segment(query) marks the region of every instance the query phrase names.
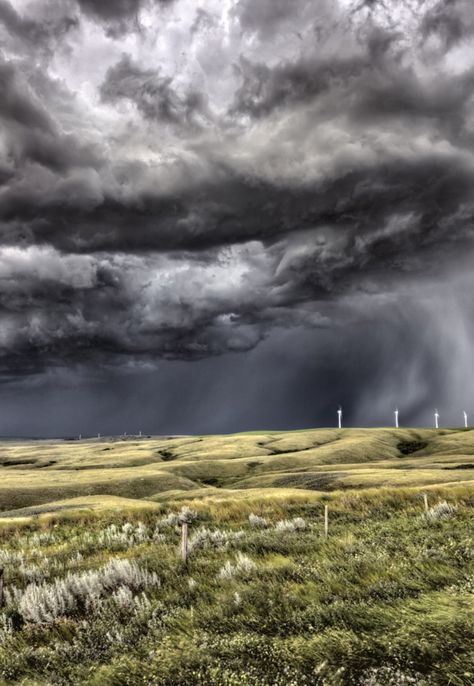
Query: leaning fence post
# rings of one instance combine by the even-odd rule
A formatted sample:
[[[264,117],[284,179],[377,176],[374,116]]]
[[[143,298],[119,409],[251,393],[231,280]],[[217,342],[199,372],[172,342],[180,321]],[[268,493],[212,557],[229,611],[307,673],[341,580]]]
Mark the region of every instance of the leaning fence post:
[[[182,532],[181,541],[181,556],[182,560],[186,565],[188,556],[188,522],[182,522],[182,527],[181,534]]]
[[[4,568],[0,566],[0,607],[3,607],[4,603]]]
[[[424,506],[425,512],[428,512],[429,507],[428,506],[428,497],[426,493],[424,493],[423,496]]]
[[[328,505],[325,505],[324,508],[324,534],[325,538],[328,538]]]

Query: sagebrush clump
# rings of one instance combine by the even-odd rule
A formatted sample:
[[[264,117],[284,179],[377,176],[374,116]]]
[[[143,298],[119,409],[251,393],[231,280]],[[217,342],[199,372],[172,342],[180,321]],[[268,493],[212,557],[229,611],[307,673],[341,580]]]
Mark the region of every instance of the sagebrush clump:
[[[427,511],[424,516],[429,521],[446,520],[450,519],[455,516],[456,512],[456,507],[450,504],[445,500],[438,503]]]
[[[300,517],[297,517],[291,520],[281,520],[277,522],[275,527],[276,531],[281,532],[291,532],[302,531],[306,529],[306,523],[304,519]]]
[[[244,532],[240,530],[238,531],[228,531],[217,529],[212,530],[204,526],[202,526],[189,538],[188,549],[190,553],[209,548],[226,548],[242,539]]]
[[[160,581],[155,573],[151,573],[128,560],[112,560],[101,568],[77,574],[70,573],[61,579],[56,579],[50,583],[29,583],[23,591],[14,587],[7,592],[7,604],[16,606],[25,621],[39,624],[52,622],[58,619],[76,614],[82,608],[89,610],[97,610],[106,596],[111,595],[116,602],[125,606],[127,597],[132,602],[134,592],[149,588],[159,587]]]
[[[268,528],[269,525],[267,519],[258,515],[251,513],[248,518],[250,526],[257,528],[263,529]]]
[[[257,569],[256,563],[246,555],[238,551],[236,558],[235,563],[228,561],[225,564],[219,571],[219,579],[224,580],[229,580],[235,577],[250,577]]]

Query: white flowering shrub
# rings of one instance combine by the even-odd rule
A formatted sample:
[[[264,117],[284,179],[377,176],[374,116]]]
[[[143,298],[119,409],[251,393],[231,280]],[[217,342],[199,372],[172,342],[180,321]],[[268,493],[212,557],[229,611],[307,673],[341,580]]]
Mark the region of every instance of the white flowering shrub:
[[[156,574],[142,569],[128,560],[113,560],[99,569],[76,574],[70,573],[62,579],[49,583],[30,583],[23,592],[12,587],[7,598],[7,603],[16,605],[20,613],[26,621],[36,623],[47,623],[59,618],[72,615],[82,606],[89,610],[96,610],[100,608],[105,596],[110,595],[117,604],[123,607],[131,607],[129,601],[135,592],[154,587],[159,587],[160,582]]]
[[[230,580],[236,576],[236,567],[229,561],[227,561],[224,566],[221,567],[218,577],[222,580]]]
[[[306,526],[305,520],[301,517],[297,517],[291,520],[281,520],[277,523],[275,527],[276,531],[281,532],[293,532],[305,530]]]
[[[4,590],[4,594],[5,602],[6,606],[12,607],[17,606],[21,598],[23,592],[14,585],[10,583]]]
[[[22,563],[18,569],[19,574],[29,581],[32,582],[39,582],[44,580],[48,575],[48,565],[47,563],[40,566],[31,564]]]
[[[157,575],[145,569],[141,569],[136,563],[121,559],[111,561],[101,569],[101,574],[105,588],[113,588],[121,584],[126,585],[135,590],[152,587],[160,587],[160,582]]]
[[[188,544],[188,552],[193,552],[209,548],[216,548],[214,549],[225,548],[235,542],[240,540],[244,534],[244,532],[240,530],[235,532],[229,531],[225,531],[218,529],[212,530],[202,525],[190,538]]]
[[[160,530],[164,528],[168,528],[177,526],[183,523],[190,523],[196,520],[198,515],[196,511],[191,509],[187,506],[183,506],[179,513],[172,513],[160,519],[156,524],[156,533],[159,533]]]
[[[107,642],[114,646],[121,645],[124,643],[124,636],[123,632],[116,627],[115,627],[105,633],[105,638]]]
[[[455,516],[456,511],[456,507],[450,504],[445,500],[438,503],[427,511],[424,516],[429,521],[446,520],[451,518]]]
[[[149,540],[148,530],[146,526],[141,522],[139,522],[134,532],[134,536],[138,542],[145,542]]]
[[[67,616],[75,611],[77,606],[77,602],[75,597],[68,586],[67,582],[64,580],[56,580],[52,583],[39,585],[34,583],[28,585],[20,598],[18,606],[18,610],[25,620],[34,623],[46,623],[51,622],[58,618]]]
[[[248,518],[250,526],[251,526],[255,528],[263,529],[268,528],[269,525],[267,520],[263,517],[251,513]]]
[[[153,537],[146,526],[141,521],[135,526],[128,522],[121,527],[111,523],[104,531],[100,532],[97,540],[100,545],[113,549],[125,549],[151,541]]]
[[[196,520],[198,515],[196,511],[191,509],[187,506],[183,506],[181,510],[178,514],[179,523],[190,523]]]
[[[367,671],[360,681],[360,686],[428,686],[427,682],[423,679],[422,675],[407,674],[393,667],[383,667],[381,668],[372,668]]]
[[[179,522],[178,514],[172,513],[163,517],[157,521],[155,531],[157,534],[160,530],[177,526]]]
[[[47,532],[36,532],[27,538],[27,544],[31,547],[39,547],[43,546],[50,545],[56,542],[57,539],[53,532],[45,531]]]
[[[146,594],[143,592],[137,596],[135,596],[133,604],[133,614],[138,617],[143,617],[150,614],[151,609],[152,605]]]
[[[0,645],[3,645],[13,633],[13,624],[12,620],[3,613],[0,616]]]
[[[23,563],[25,559],[25,556],[23,552],[0,550],[0,566],[8,566],[17,565]]]
[[[112,598],[116,605],[124,609],[132,609],[134,602],[134,597],[132,591],[126,586],[121,586],[112,594]]]
[[[224,566],[220,569],[218,577],[221,580],[225,581],[230,580],[236,577],[250,577],[257,569],[256,563],[247,556],[240,552],[238,552],[235,563],[234,564],[229,561],[226,562]]]

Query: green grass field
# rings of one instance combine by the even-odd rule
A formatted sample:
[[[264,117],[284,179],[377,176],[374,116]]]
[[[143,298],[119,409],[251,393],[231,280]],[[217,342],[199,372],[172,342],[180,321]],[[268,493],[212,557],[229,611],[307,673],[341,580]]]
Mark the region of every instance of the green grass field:
[[[474,685],[474,557],[473,534],[474,476],[474,430],[348,429],[250,433],[226,436],[69,441],[4,441],[0,450],[0,564],[4,567],[5,601],[0,611],[0,684],[31,686],[139,686],[395,686],[414,683],[419,686]],[[180,559],[181,520],[189,521],[189,558],[186,566]],[[324,504],[329,507],[329,537],[324,536]],[[430,510],[425,514],[423,494],[427,495]]]

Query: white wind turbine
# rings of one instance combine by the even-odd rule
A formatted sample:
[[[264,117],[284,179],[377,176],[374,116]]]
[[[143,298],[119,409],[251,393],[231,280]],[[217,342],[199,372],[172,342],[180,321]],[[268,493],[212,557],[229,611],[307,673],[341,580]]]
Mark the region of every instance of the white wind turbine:
[[[338,419],[338,428],[341,429],[342,427],[342,409],[340,405],[337,411]]]
[[[435,422],[435,428],[438,429],[439,427],[439,414],[437,409],[436,409],[434,414]]]
[[[394,412],[395,420],[395,427],[398,428],[399,428],[399,418],[398,420],[399,411],[397,407]]]
[[[466,411],[463,412],[464,422],[464,427],[467,428],[468,428],[468,419]]]

